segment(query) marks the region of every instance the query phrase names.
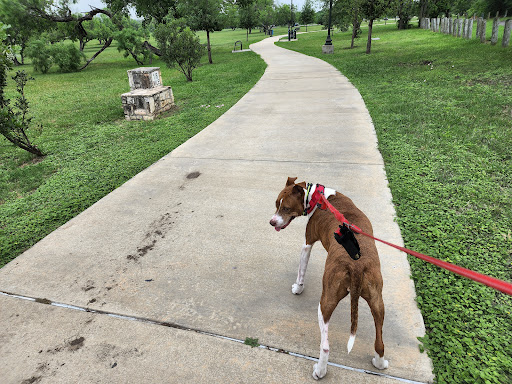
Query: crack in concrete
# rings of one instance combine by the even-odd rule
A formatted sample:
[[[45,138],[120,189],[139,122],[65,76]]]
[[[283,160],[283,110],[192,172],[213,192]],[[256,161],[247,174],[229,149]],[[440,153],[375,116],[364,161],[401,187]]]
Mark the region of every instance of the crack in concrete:
[[[164,322],[142,317],[125,315],[86,307],[82,307],[53,301],[46,298],[38,298],[16,294],[0,290],[0,294],[7,297],[29,301],[45,305],[55,306],[56,307],[107,316],[123,320],[136,321],[148,324],[167,327],[184,331],[194,332],[206,336],[213,337],[242,344],[246,343],[242,340],[207,331],[170,322]],[[351,367],[331,362],[327,362],[329,366],[361,373],[378,376],[389,379],[409,384],[428,384],[424,382],[420,382],[364,369]],[[257,347],[273,352],[286,354],[295,357],[316,362],[318,362],[318,358],[313,357],[262,344]]]

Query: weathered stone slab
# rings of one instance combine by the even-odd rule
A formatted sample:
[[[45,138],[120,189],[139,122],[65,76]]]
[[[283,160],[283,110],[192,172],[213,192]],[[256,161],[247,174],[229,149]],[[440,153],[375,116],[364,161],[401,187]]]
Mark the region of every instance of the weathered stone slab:
[[[332,45],[323,45],[322,48],[322,53],[325,54],[333,54],[334,52],[334,46]]]
[[[171,87],[165,86],[161,86],[151,89],[138,89],[121,95],[122,103],[126,120],[153,120],[157,115],[170,109],[174,103],[174,99]]]
[[[127,71],[129,80],[130,88],[132,91],[138,89],[148,89],[163,86],[161,72],[159,67],[141,67]]]
[[[502,45],[503,47],[507,47],[509,45],[512,27],[512,19],[510,19],[505,22],[504,34],[503,35]]]

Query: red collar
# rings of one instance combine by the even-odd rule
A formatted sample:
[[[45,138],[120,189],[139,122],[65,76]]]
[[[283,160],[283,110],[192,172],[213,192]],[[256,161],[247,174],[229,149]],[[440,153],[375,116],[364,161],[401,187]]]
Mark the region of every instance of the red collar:
[[[305,216],[309,215],[315,208],[318,205],[322,205],[318,202],[322,202],[321,201],[320,195],[324,195],[324,192],[325,188],[323,185],[317,184],[315,190],[312,195],[308,203],[308,197],[307,195],[306,198],[305,204],[304,215]],[[308,184],[308,196],[310,191],[311,190],[312,184]]]

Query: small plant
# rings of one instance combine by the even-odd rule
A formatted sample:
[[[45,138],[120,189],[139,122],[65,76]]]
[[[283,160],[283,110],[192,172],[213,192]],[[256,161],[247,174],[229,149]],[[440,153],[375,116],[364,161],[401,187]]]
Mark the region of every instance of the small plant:
[[[179,70],[183,73],[188,81],[192,81],[192,71],[198,66],[206,48],[201,44],[199,39],[185,24],[184,19],[173,19],[164,24],[160,24],[155,31],[155,37],[159,44],[159,47],[162,54],[161,58],[166,64],[170,68],[177,66]]]
[[[253,338],[247,337],[244,342],[245,345],[248,345],[252,347],[252,348],[257,347],[260,345],[258,339],[259,338]]]

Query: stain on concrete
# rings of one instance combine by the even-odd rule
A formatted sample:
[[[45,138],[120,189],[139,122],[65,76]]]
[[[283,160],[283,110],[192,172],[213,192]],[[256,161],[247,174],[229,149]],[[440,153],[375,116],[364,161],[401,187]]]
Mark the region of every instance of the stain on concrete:
[[[141,258],[145,256],[154,249],[158,241],[165,238],[167,232],[171,229],[173,224],[175,224],[175,220],[174,215],[179,214],[177,210],[174,214],[168,213],[163,214],[160,218],[151,223],[141,243],[137,248],[135,252],[126,256],[127,260],[137,262]]]

